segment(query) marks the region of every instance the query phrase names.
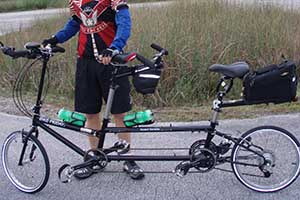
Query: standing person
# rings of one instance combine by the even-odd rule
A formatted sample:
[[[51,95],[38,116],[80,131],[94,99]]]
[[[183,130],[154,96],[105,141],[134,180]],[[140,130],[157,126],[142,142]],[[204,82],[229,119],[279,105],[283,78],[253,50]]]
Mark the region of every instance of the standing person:
[[[51,45],[55,46],[58,43],[64,43],[79,32],[78,43],[78,54],[76,74],[75,99],[75,110],[85,114],[87,118],[86,127],[97,130],[101,130],[101,124],[100,113],[103,99],[107,100],[110,79],[112,70],[109,66],[113,54],[117,52],[121,52],[130,36],[131,26],[131,21],[129,9],[127,4],[127,0],[69,0],[69,6],[73,17],[65,24],[65,26],[52,37],[43,41],[43,45]],[[116,126],[120,127],[124,127],[123,118],[127,112],[131,110],[130,84],[127,77],[116,81],[120,87],[116,90],[111,112],[113,116]],[[144,176],[142,169],[133,161],[124,161],[123,169],[134,179],[142,179]],[[76,172],[75,177],[81,179],[89,177],[93,174],[91,168],[84,168]],[[118,134],[119,142],[130,144],[131,140],[130,133]],[[99,139],[95,137],[89,137],[90,147],[96,149],[98,145]]]

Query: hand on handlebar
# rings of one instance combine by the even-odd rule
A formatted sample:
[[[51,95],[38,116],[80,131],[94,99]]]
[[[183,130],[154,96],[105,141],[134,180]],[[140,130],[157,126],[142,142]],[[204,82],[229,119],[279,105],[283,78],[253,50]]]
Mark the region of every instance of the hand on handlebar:
[[[42,42],[42,44],[45,48],[47,45],[53,46],[56,46],[59,42],[57,38],[54,36],[53,37],[46,39],[45,38]]]
[[[108,49],[103,50],[100,56],[99,57],[101,61],[104,65],[107,65],[111,63],[112,57],[119,54],[119,51],[115,49],[110,48],[106,48]]]

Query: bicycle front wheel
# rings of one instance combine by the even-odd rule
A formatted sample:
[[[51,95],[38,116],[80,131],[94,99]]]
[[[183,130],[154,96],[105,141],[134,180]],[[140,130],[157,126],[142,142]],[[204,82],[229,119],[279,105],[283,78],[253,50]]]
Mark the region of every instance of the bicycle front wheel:
[[[35,193],[43,189],[47,183],[49,177],[50,169],[49,160],[46,152],[44,148],[37,138],[32,135],[31,134],[28,138],[26,133],[22,131],[18,131],[10,134],[6,139],[3,146],[2,151],[2,162],[6,176],[7,176],[12,184],[16,187],[23,192],[28,193]]]
[[[234,173],[239,181],[247,187],[258,192],[274,192],[285,188],[295,181],[299,174],[300,167],[299,160],[300,162],[299,142],[291,133],[284,129],[272,126],[262,126],[250,130],[243,134],[240,140],[235,145],[232,150],[231,165]]]

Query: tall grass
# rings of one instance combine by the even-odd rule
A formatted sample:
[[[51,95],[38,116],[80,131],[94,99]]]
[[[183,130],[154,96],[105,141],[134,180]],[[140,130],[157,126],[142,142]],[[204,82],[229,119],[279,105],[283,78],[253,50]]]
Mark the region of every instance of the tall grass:
[[[4,12],[22,10],[28,10],[39,9],[43,9],[51,7],[63,7],[67,6],[67,1],[55,0],[1,0],[0,3],[0,12]]]
[[[236,61],[243,60],[248,61],[253,68],[273,63],[277,63],[281,61],[281,55],[284,54],[287,58],[299,60],[300,34],[300,14],[296,12],[286,11],[276,7],[267,5],[259,7],[251,6],[232,6],[232,4],[221,3],[221,1],[195,0],[179,1],[165,9],[144,9],[133,11],[133,17],[136,21],[133,31],[133,36],[129,44],[129,49],[136,49],[150,56],[148,45],[154,41],[169,49],[171,53],[167,61],[167,65],[159,91],[165,102],[175,105],[189,103],[194,104],[198,104],[205,100],[209,99],[213,96],[216,83],[218,76],[208,72],[208,68],[211,64],[218,63],[228,64]],[[236,81],[236,86],[233,92],[234,97],[239,97],[241,90],[240,82]]]
[[[155,52],[148,46],[153,42],[157,43],[169,50],[170,54],[166,59],[166,66],[156,94],[145,103],[154,103],[158,105],[198,105],[212,98],[215,93],[214,89],[219,76],[208,71],[210,65],[216,63],[228,64],[236,61],[245,60],[254,68],[273,63],[280,63],[282,54],[291,59],[299,60],[300,40],[300,13],[293,11],[285,10],[272,6],[236,6],[215,0],[186,0],[176,2],[166,7],[131,9],[133,25],[132,35],[127,47],[127,51],[136,51],[149,57]],[[74,76],[76,55],[76,37],[64,45],[67,50],[66,54],[53,59],[50,69],[50,81],[52,85],[52,94],[59,94],[72,97],[74,88]],[[21,47],[27,41],[41,41],[53,34],[65,23],[67,16],[53,19],[46,23],[42,22],[30,29],[7,35],[1,38],[4,42],[13,46]],[[0,63],[1,72],[0,77],[2,86],[10,88],[19,69],[16,64],[0,56]],[[237,80],[231,97],[239,98],[241,91],[241,81]],[[134,92],[136,104],[144,102],[144,98]]]

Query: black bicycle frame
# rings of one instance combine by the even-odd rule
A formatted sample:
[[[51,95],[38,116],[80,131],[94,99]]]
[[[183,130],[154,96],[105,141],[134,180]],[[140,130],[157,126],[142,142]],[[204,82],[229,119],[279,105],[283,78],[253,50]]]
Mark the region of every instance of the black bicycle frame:
[[[171,123],[169,126],[159,127],[136,127],[132,128],[120,127],[107,127],[110,120],[109,115],[114,93],[118,86],[115,84],[115,80],[122,77],[132,75],[134,74],[134,68],[129,71],[118,75],[118,69],[116,68],[111,79],[110,94],[108,98],[107,109],[105,112],[102,124],[102,130],[95,130],[83,127],[79,127],[65,122],[40,116],[40,111],[42,103],[41,101],[47,65],[49,58],[44,56],[42,70],[36,103],[36,104],[33,110],[34,114],[32,124],[32,128],[28,134],[36,133],[39,127],[80,155],[85,156],[86,152],[76,145],[48,126],[49,125],[78,132],[80,132],[89,136],[95,136],[99,138],[98,148],[107,154],[113,151],[107,149],[103,149],[104,140],[107,133],[115,133],[115,134],[127,132],[136,133],[144,133],[181,132],[206,132],[207,135],[205,147],[208,148],[211,141],[215,135],[218,135],[226,138],[226,135],[218,132],[216,130],[218,116],[221,107],[225,107],[243,105],[244,101],[226,102],[222,102],[224,94],[220,93],[218,94],[218,98],[214,104],[214,113],[213,118],[208,125],[196,126],[173,126]],[[107,157],[109,161],[135,160],[144,161],[177,161],[190,160],[190,156],[179,156],[175,155],[169,156],[149,156],[127,155],[129,156],[108,155]]]

